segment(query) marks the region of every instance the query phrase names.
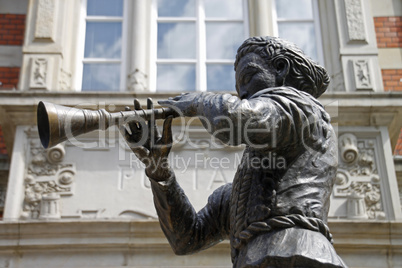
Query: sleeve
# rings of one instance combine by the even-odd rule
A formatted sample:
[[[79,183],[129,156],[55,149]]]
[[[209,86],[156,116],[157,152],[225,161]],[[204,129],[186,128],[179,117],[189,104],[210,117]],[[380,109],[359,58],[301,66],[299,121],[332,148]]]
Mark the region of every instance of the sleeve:
[[[229,214],[230,204],[231,184],[227,184],[215,190],[209,198],[206,206],[197,213],[196,212],[182,189],[176,181],[177,180],[173,177],[166,182],[158,182],[151,180],[151,185],[154,196],[154,203],[158,214],[161,227],[173,250],[178,255],[183,255],[193,253],[210,247],[228,238],[229,234]]]
[[[274,103],[265,99],[258,98],[247,100],[242,100],[235,96],[228,94],[213,94],[209,93],[202,96],[198,101],[198,108],[197,113],[199,118],[206,129],[209,133],[219,139],[226,144],[230,145],[251,144],[267,146],[271,143],[277,133],[277,128],[283,123],[280,115]]]
[[[229,145],[234,145],[245,144],[260,148],[271,149],[277,147],[283,147],[293,146],[298,143],[301,139],[310,136],[310,133],[302,132],[314,127],[316,119],[312,97],[307,96],[294,89],[283,87],[270,89],[254,98],[241,100],[237,96],[233,96],[229,94],[219,94],[205,93],[198,99],[197,112],[199,118],[209,133]]]

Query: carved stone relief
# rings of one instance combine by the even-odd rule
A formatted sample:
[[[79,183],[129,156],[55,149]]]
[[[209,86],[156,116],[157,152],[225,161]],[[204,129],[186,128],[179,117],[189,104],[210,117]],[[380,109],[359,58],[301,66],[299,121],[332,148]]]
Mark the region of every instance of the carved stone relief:
[[[339,146],[340,158],[338,171],[334,188],[334,196],[338,198],[343,198],[347,199],[347,218],[354,219],[385,219],[386,215],[382,208],[380,178],[375,160],[375,139],[358,139],[352,134],[349,133],[339,136]]]
[[[47,89],[49,81],[49,70],[51,67],[51,59],[47,58],[32,58],[31,67],[30,82],[29,86],[33,89]]]
[[[60,86],[60,90],[63,91],[67,91],[71,90],[71,81],[72,77],[71,73],[68,72],[62,69],[60,71],[60,81],[59,79]]]
[[[148,78],[146,74],[138,69],[136,69],[128,75],[128,90],[131,91],[136,91],[136,92],[140,91],[145,91],[148,89],[147,86],[147,78]]]
[[[37,39],[49,39],[50,41],[54,41],[55,27],[55,18],[54,20],[55,12],[55,0],[39,0],[38,3],[36,20],[34,37]]]
[[[31,140],[29,145],[29,163],[27,167],[25,179],[25,196],[21,216],[22,219],[60,219],[59,199],[63,196],[69,196],[73,194],[75,183],[74,179],[75,173],[75,165],[71,163],[63,163],[65,152],[64,146],[60,144],[48,150],[43,149],[39,143],[39,141]]]
[[[120,218],[125,218],[134,220],[143,219],[154,219],[156,218],[151,215],[149,215],[142,212],[131,210],[126,210],[122,212],[119,215]]]
[[[355,86],[357,90],[363,90],[372,89],[373,87],[371,77],[369,60],[361,59],[352,60],[355,82]]]
[[[72,168],[73,164],[62,163],[65,153],[64,145],[60,144],[50,149],[46,150],[39,144],[32,140],[30,144],[31,161],[28,165],[28,175],[45,176],[50,176],[54,175],[61,169],[68,168]]]
[[[5,201],[7,189],[6,185],[0,185],[0,209],[4,208],[5,204]]]
[[[364,22],[364,17],[361,0],[345,0],[346,18],[348,31],[349,41],[362,41],[366,42],[368,40],[367,39]]]

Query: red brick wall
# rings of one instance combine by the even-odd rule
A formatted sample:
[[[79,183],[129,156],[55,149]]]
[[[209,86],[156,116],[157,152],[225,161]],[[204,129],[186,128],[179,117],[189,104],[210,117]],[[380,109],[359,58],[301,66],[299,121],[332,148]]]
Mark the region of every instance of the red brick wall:
[[[385,92],[386,91],[402,91],[402,69],[382,69],[382,75],[384,87]]]
[[[19,76],[20,71],[20,67],[0,67],[0,90],[9,90],[17,87]]]
[[[399,136],[398,142],[395,149],[394,154],[397,155],[402,155],[402,130]]]
[[[25,19],[26,15],[20,14],[0,14],[0,45],[17,45],[21,46],[23,42],[24,37],[25,23]]]
[[[390,17],[374,17],[374,21],[378,48],[398,48],[402,47],[402,16],[392,16]],[[402,91],[402,69],[381,69],[382,73],[384,88],[385,91]],[[394,152],[395,155],[402,155],[402,129]]]
[[[26,14],[0,14],[0,45],[13,46],[22,46],[24,37],[25,28],[25,24]],[[0,90],[7,90],[12,89],[17,87],[19,76],[20,71],[20,67],[1,66],[2,63],[0,61]],[[0,127],[0,155],[6,155],[7,151],[5,146],[3,134],[1,126]]]
[[[402,47],[402,17],[375,17],[374,20],[377,40],[377,44],[378,48],[393,48]]]

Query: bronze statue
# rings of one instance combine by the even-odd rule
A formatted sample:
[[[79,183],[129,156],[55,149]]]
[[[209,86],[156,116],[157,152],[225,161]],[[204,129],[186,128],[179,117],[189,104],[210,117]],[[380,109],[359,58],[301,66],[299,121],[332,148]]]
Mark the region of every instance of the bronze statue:
[[[225,239],[230,239],[233,267],[346,267],[333,248],[331,235],[326,224],[329,206],[329,197],[333,187],[337,164],[337,151],[336,138],[327,113],[316,99],[327,89],[329,78],[325,69],[310,60],[293,44],[274,37],[253,37],[245,41],[238,50],[235,64],[237,97],[230,94],[188,93],[158,103],[169,108],[153,109],[152,101],[148,100],[148,110],[142,110],[138,100],[134,100],[134,110],[110,114],[104,110],[92,111],[70,108],[42,102],[38,105],[38,128],[42,144],[45,148],[53,146],[65,140],[96,129],[105,129],[114,124],[121,125],[128,122],[128,130],[121,128],[122,133],[132,150],[146,166],[146,174],[150,178],[156,208],[162,229],[176,254],[187,254],[208,248]],[[233,182],[220,187],[209,197],[207,205],[200,211],[196,213],[175,178],[174,171],[169,167],[168,157],[172,144],[171,121],[176,116],[199,117],[208,131],[225,143],[231,145],[245,144],[246,148]],[[158,134],[154,119],[165,119],[162,137]],[[266,165],[273,155],[283,160],[277,165]]]
[[[193,253],[210,247],[226,239],[230,239],[233,267],[346,267],[333,248],[331,235],[326,224],[329,206],[329,199],[334,182],[337,165],[337,146],[335,133],[330,123],[330,118],[316,98],[326,91],[329,81],[326,70],[305,56],[302,51],[289,42],[273,37],[254,37],[246,40],[238,49],[235,65],[237,97],[230,94],[189,93],[158,102],[163,106],[177,109],[183,116],[200,117],[210,133],[229,145],[245,144],[246,148],[233,182],[219,188],[209,197],[207,205],[197,213],[193,208],[176,180],[167,158],[172,144],[171,126],[172,115],[164,121],[162,137],[158,135],[152,120],[147,126],[133,122],[128,123],[130,131],[121,129],[134,154],[146,165],[146,173],[151,182],[155,205],[161,226],[175,253],[179,255]],[[285,160],[281,165],[267,167],[264,163],[271,152]],[[138,143],[145,130],[148,136],[144,144]],[[142,110],[136,99],[134,105],[135,110]],[[147,108],[153,108],[150,101]]]

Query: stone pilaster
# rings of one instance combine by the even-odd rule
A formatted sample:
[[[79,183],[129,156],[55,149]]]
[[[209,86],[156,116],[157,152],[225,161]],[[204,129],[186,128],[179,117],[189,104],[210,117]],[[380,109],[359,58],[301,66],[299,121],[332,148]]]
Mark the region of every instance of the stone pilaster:
[[[345,82],[345,91],[351,92],[354,91],[375,91],[379,92],[383,91],[383,87],[380,68],[379,69],[378,54],[374,25],[372,18],[370,6],[370,1],[356,0],[337,0],[335,3],[340,49],[340,55],[342,64],[343,74]]]

